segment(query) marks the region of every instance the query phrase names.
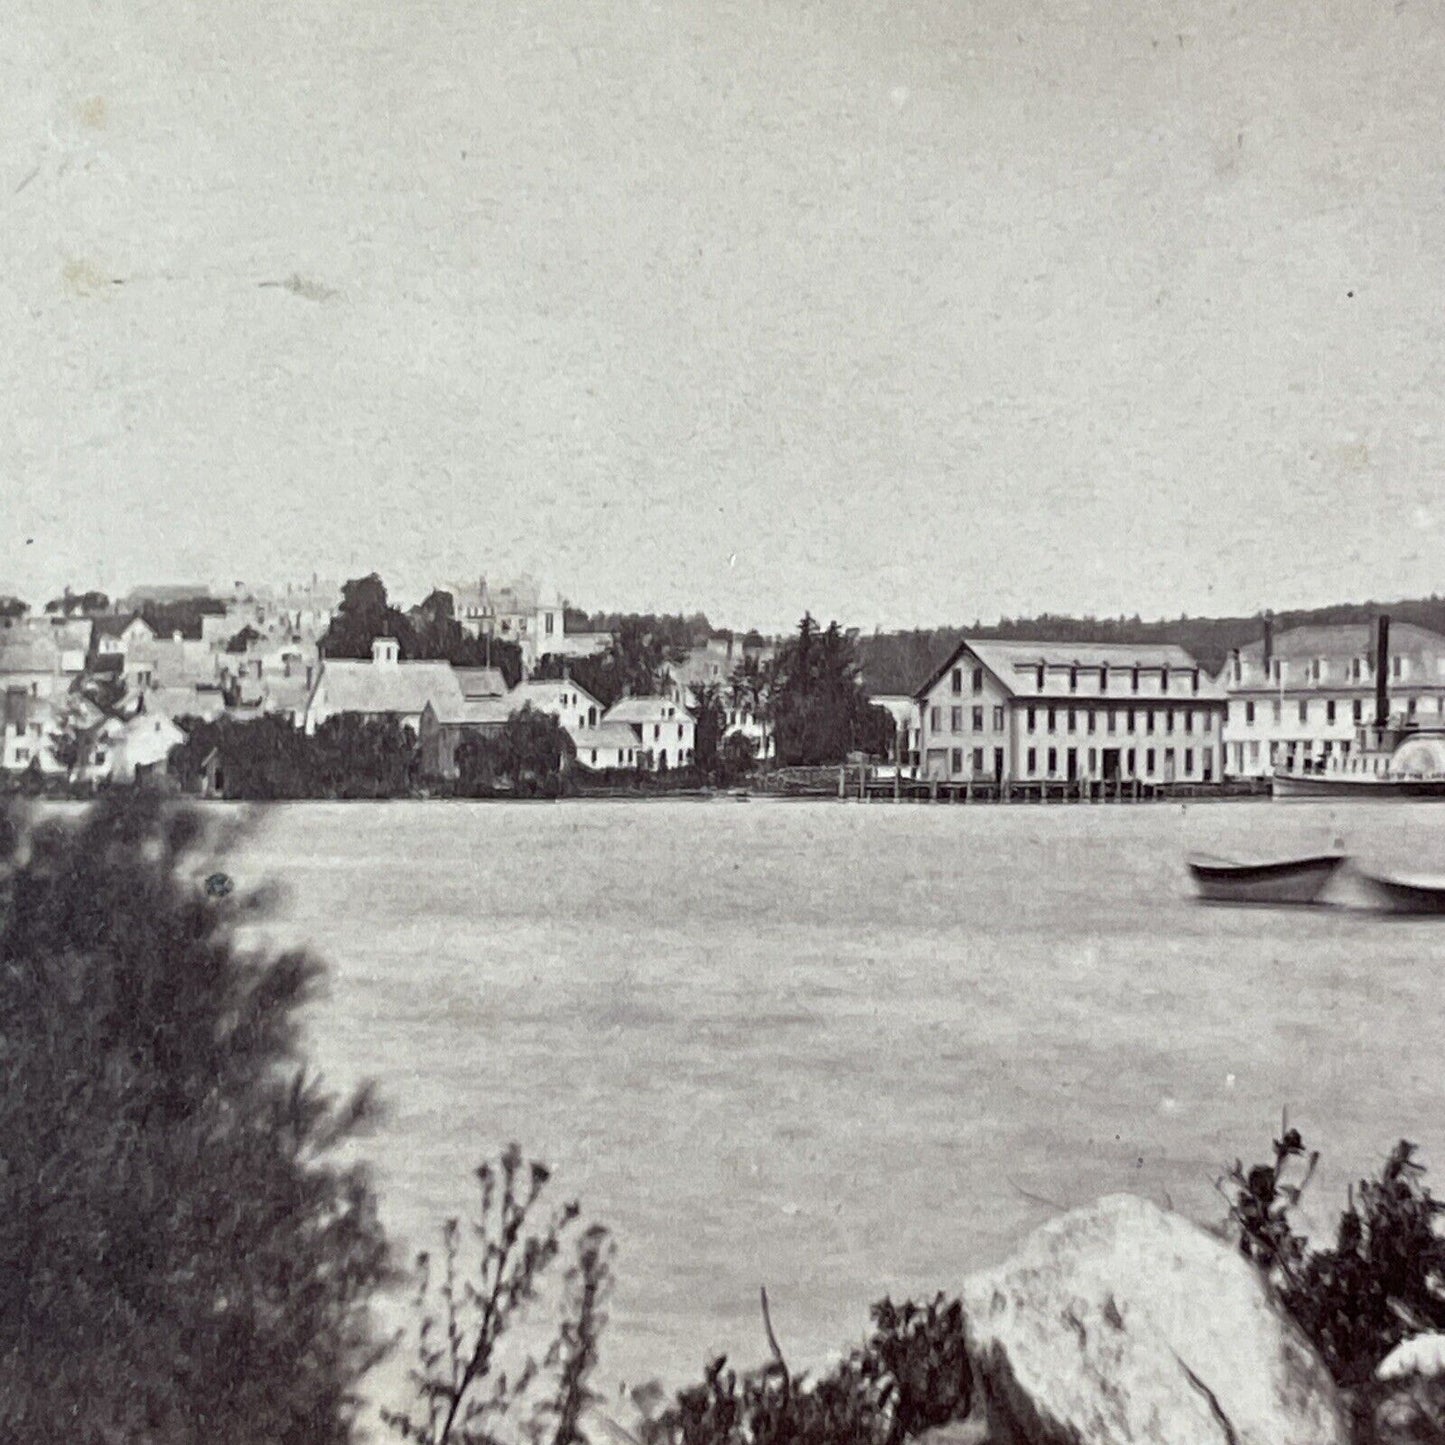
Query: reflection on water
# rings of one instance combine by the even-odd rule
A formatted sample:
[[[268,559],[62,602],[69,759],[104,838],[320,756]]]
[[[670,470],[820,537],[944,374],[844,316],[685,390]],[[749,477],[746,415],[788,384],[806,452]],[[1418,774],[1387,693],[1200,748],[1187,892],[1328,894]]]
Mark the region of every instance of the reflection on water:
[[[1061,1204],[1134,1189],[1212,1222],[1223,1215],[1212,1181],[1236,1155],[1263,1158],[1282,1106],[1326,1159],[1311,1191],[1320,1222],[1401,1133],[1445,1169],[1437,966],[1445,925],[1427,920],[1390,925],[1353,907],[1302,911],[1203,909],[1191,900],[1181,863],[1185,850],[1263,854],[1327,847],[1336,837],[1380,865],[1445,873],[1445,806],[1272,804],[1117,807],[995,807],[573,803],[553,806],[295,805],[274,808],[230,868],[242,884],[273,875],[287,888],[278,932],[312,942],[334,965],[331,993],[312,1016],[312,1053],[335,1084],[375,1077],[390,1111],[372,1150],[388,1225],[413,1248],[432,1244],[438,1221],[468,1204],[469,1167],[513,1139],[556,1166],[556,1186],[616,1231],[618,1284],[602,1364],[607,1381],[692,1378],[711,1353],[763,1359],[756,1287],[765,1282],[790,1360],[814,1363],[861,1334],[873,1298],[950,1288]]]

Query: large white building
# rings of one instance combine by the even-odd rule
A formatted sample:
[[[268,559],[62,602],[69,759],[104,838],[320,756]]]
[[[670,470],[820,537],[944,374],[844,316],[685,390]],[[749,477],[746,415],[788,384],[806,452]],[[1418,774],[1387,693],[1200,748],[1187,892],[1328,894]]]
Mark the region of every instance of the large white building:
[[[1171,645],[1091,644],[965,639],[917,693],[920,775],[926,779],[953,782],[1079,781],[1168,783],[1218,781],[1222,775],[1222,728],[1225,711],[1224,689],[1182,648]]]
[[[1328,768],[1336,760],[1348,758],[1357,741],[1357,730],[1373,725],[1376,711],[1378,630],[1370,623],[1291,628],[1275,635],[1267,622],[1259,641],[1232,654],[1224,672],[1229,704],[1226,726],[1226,772],[1235,777],[1264,777],[1278,768],[1305,771]],[[1445,728],[1445,637],[1412,624],[1396,624],[1388,630],[1385,694],[1388,719]]]
[[[643,767],[656,771],[685,766],[692,762],[695,742],[695,722],[689,711],[673,698],[662,696],[641,696],[621,698],[604,716],[604,724],[626,724],[636,738],[636,756]]]

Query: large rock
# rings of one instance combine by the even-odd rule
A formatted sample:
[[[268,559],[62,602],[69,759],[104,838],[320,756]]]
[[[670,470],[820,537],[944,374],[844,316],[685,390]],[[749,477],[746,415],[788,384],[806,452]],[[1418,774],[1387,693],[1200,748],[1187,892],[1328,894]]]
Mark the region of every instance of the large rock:
[[[987,1411],[990,1445],[1270,1445],[1343,1445],[1348,1436],[1332,1383],[1311,1347],[1270,1301],[1253,1267],[1229,1246],[1182,1218],[1135,1197],[1117,1196],[1059,1218],[1038,1230],[1005,1266],[969,1278],[963,1292],[975,1389]]]

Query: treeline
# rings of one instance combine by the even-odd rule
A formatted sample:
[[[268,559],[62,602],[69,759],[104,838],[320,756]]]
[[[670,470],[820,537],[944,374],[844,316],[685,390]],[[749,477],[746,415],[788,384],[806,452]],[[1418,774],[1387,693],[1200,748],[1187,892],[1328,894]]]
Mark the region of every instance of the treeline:
[[[964,636],[998,640],[1022,639],[1123,644],[1174,644],[1184,647],[1211,673],[1219,673],[1233,651],[1259,641],[1262,634],[1263,616],[1185,617],[1145,621],[1139,617],[1093,618],[1045,613],[1026,618],[1003,618],[995,623],[876,633],[858,640],[863,681],[873,694],[910,694],[923,685]],[[1276,632],[1307,625],[1324,626],[1370,623],[1383,611],[1396,622],[1411,623],[1445,635],[1445,598],[1435,596],[1387,602],[1340,603],[1318,608],[1289,610],[1271,614]]]
[[[183,716],[175,721],[188,736],[169,755],[169,773],[186,791],[200,791],[205,783],[227,798],[261,801],[313,799],[375,799],[408,796],[418,784],[418,751],[412,735],[394,720],[370,720],[343,714],[324,721],[311,736],[282,716],[268,715],[241,721],[224,718],[213,721]]]

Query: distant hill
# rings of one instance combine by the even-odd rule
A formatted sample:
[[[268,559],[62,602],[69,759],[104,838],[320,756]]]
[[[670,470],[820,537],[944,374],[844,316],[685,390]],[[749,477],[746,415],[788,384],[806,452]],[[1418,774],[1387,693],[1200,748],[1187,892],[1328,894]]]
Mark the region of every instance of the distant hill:
[[[1259,640],[1262,630],[1262,616],[1144,620],[1138,617],[1097,619],[1044,614],[1033,618],[1003,619],[993,624],[879,633],[858,637],[858,650],[864,683],[871,695],[910,694],[922,686],[964,635],[994,639],[1034,638],[1048,641],[1124,643],[1175,643],[1189,650],[1210,673],[1218,673],[1233,650]],[[1370,622],[1383,611],[1397,622],[1409,622],[1445,635],[1445,598],[1435,596],[1387,602],[1340,603],[1313,609],[1273,613],[1276,632],[1298,626]]]

